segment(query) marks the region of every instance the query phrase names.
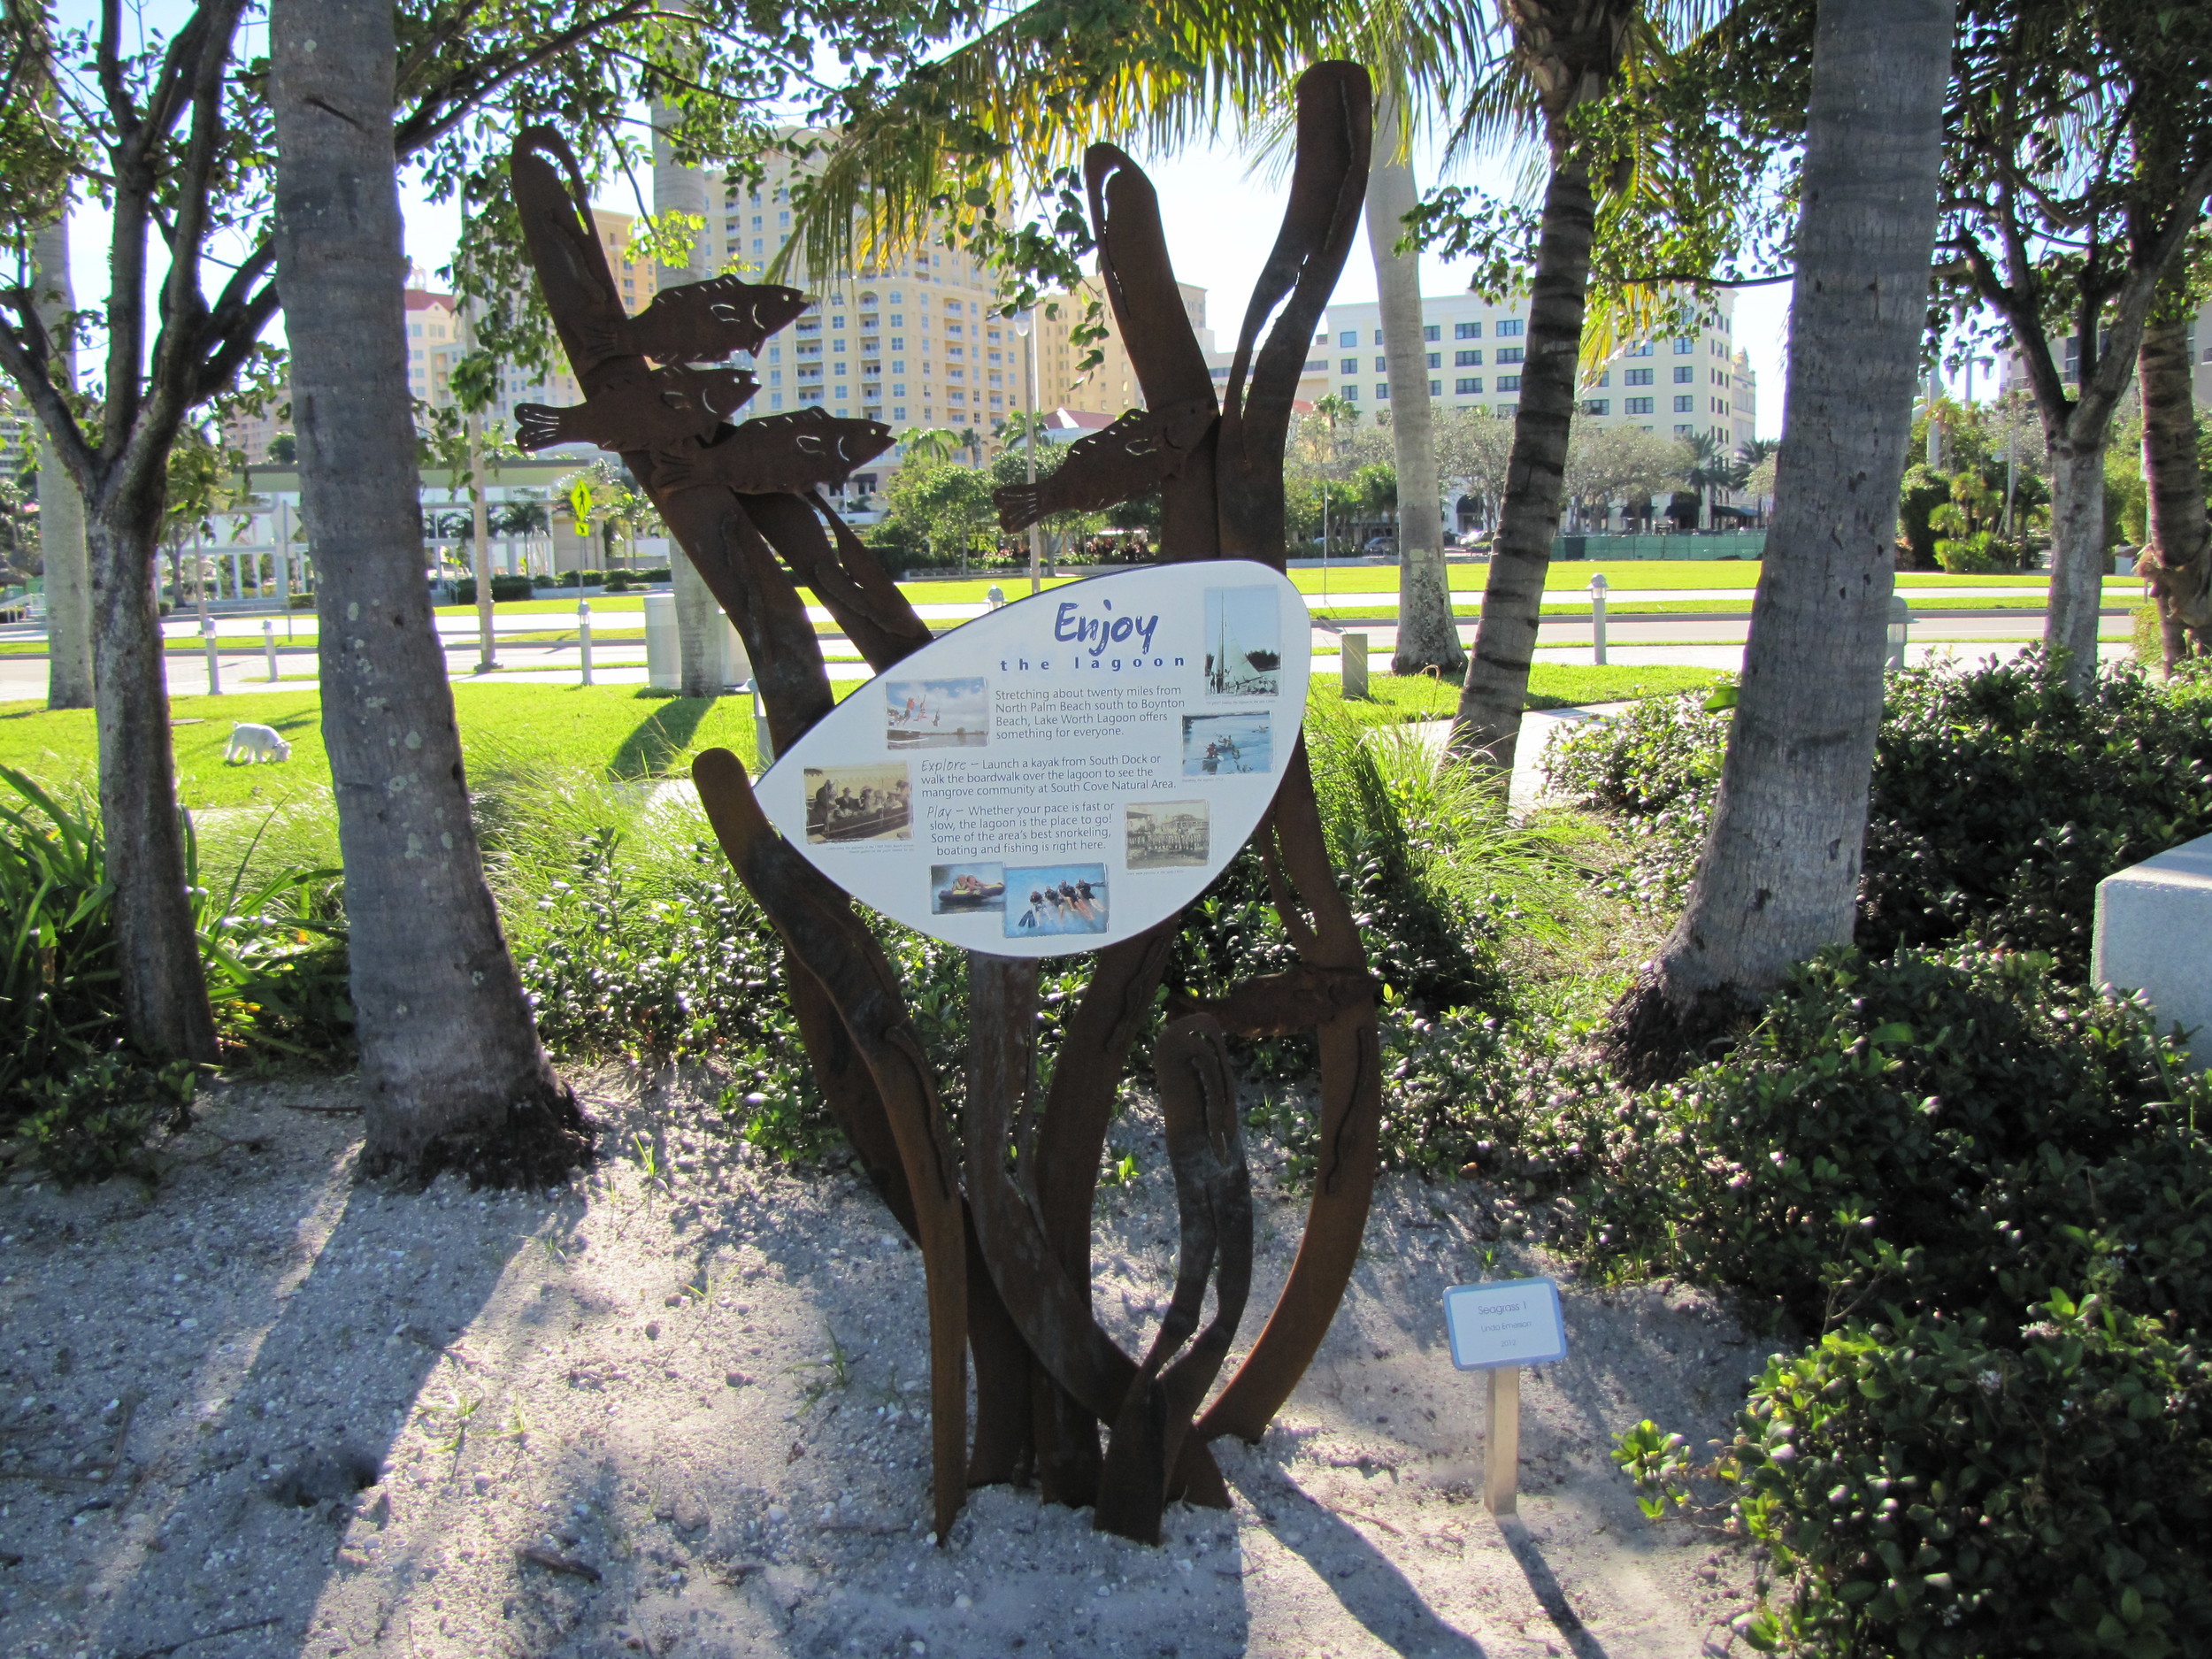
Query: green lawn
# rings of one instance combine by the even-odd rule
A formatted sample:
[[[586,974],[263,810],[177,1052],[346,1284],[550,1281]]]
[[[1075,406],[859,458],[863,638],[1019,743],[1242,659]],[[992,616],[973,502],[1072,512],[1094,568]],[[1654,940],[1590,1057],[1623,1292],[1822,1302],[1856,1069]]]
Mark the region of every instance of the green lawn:
[[[1532,665],[1526,707],[1537,710],[1623,701],[1708,687],[1728,677],[1717,670],[1673,665],[1581,665],[1540,663]],[[1369,700],[1353,706],[1361,718],[1376,723],[1448,718],[1456,710],[1459,684],[1432,675],[1397,677],[1377,672],[1371,675]],[[1310,696],[1317,702],[1341,704],[1340,680],[1337,672],[1317,672],[1310,683]]]
[[[592,687],[457,682],[452,688],[470,764],[586,766],[612,780],[643,780],[682,772],[698,751],[710,747],[728,747],[751,765],[756,758],[749,698],[680,699],[629,686]],[[275,803],[305,790],[328,787],[331,772],[319,732],[319,691],[305,687],[173,699],[173,735],[181,800],[193,809]],[[90,710],[50,711],[36,702],[0,703],[0,762],[53,783],[92,782],[96,764],[96,737]],[[1532,671],[1529,703],[1532,709],[1629,699],[1709,685],[1722,677],[1710,670],[1660,666],[1594,667],[1539,664]],[[1379,720],[1446,718],[1456,703],[1457,686],[1429,676],[1398,679],[1379,672],[1361,713]],[[288,763],[228,765],[221,758],[234,723],[272,725],[294,745]],[[1316,675],[1310,688],[1316,699],[1339,699],[1335,676]],[[849,695],[862,681],[837,685],[839,696]]]
[[[751,764],[755,756],[749,698],[682,699],[651,694],[636,686],[580,687],[456,683],[453,689],[466,756],[472,765],[543,763],[587,766],[616,779],[642,779],[681,770],[701,749],[726,746]],[[329,787],[331,769],[319,736],[319,691],[305,688],[175,698],[172,709],[180,797],[195,809],[275,803],[307,788]],[[0,703],[0,762],[52,781],[90,780],[96,763],[96,741],[90,710],[49,711],[36,703]],[[294,745],[291,759],[280,764],[226,764],[221,758],[234,722],[270,724]]]

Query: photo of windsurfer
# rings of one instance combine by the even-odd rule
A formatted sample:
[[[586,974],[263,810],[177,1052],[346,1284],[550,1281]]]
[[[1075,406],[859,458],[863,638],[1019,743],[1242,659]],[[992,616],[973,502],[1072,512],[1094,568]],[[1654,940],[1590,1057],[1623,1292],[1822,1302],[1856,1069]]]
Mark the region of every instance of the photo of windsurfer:
[[[887,746],[893,749],[966,747],[987,747],[990,727],[989,695],[986,679],[978,677],[942,680],[897,680],[886,682]]]
[[[1108,926],[1108,893],[1105,867],[1102,863],[1008,869],[1005,873],[1004,936],[1010,939],[1105,933]]]
[[[1281,655],[1280,602],[1275,589],[1269,588],[1208,588],[1205,595],[1206,692],[1215,697],[1273,696],[1279,693]]]
[[[1265,773],[1271,771],[1271,723],[1269,714],[1262,712],[1182,717],[1184,775],[1207,777],[1239,773]]]
[[[932,865],[930,873],[931,910],[935,915],[997,912],[1005,909],[1006,881],[1003,865],[995,862]]]

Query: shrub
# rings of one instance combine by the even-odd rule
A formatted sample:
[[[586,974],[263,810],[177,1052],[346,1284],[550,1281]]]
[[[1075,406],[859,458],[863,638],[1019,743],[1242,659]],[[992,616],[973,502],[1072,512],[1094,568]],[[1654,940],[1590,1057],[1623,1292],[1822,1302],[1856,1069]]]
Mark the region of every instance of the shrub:
[[[1801,968],[1757,1028],[1723,1060],[1637,1098],[1617,1134],[1597,1256],[1629,1256],[1747,1291],[1816,1332],[1863,1307],[2012,1308],[2081,1277],[2111,1202],[2093,1190],[2124,1172],[2212,1171],[2211,1148],[2171,1102],[2196,1098],[2142,1004],[2103,999],[2058,980],[2035,956],[1971,952],[1950,960],[1908,953],[1887,964],[1835,950]],[[2175,1240],[2127,1256],[2124,1301],[2141,1312],[2169,1311],[2185,1289],[2193,1321],[2203,1317],[2208,1218],[2177,1213]],[[2067,1225],[2081,1233],[2081,1248],[2059,1243]]]
[[[2038,652],[2008,664],[1893,672],[1874,766],[1857,940],[1874,954],[1969,940],[2048,953],[2069,976],[2086,973],[2095,883],[2110,872],[2212,831],[2212,679],[2196,676],[2158,686],[2129,666],[2107,666],[2085,699],[2069,691]],[[1562,741],[1548,765],[1552,785],[1578,803],[1617,814],[1638,849],[1633,870],[1618,879],[1623,890],[1661,910],[1679,902],[1702,839],[1725,741],[1725,721],[1689,696],[1647,700],[1613,721]]]
[[[58,797],[20,772],[0,767],[0,782],[13,798],[0,800],[0,899],[4,899],[4,954],[0,956],[0,1134],[12,1135],[25,1154],[65,1181],[151,1171],[147,1138],[181,1121],[190,1099],[191,1070],[142,1065],[125,1046],[114,965],[112,898],[96,809],[88,799]],[[265,868],[255,857],[274,814],[242,846],[227,884],[204,883],[200,844],[186,815],[186,847],[196,936],[219,1031],[230,1056],[242,1059],[336,1049],[346,1042],[351,1021],[334,871],[284,862]]]
[[[605,572],[595,569],[581,569],[569,573],[569,579],[572,585],[581,588],[603,587],[607,575]]]
[[[1776,1358],[1755,1386],[1739,1435],[1708,1472],[1732,1486],[1737,1520],[1792,1580],[1789,1599],[1749,1635],[1824,1654],[2212,1653],[2212,1371],[2193,1345],[2212,1324],[2212,1081],[2190,1073],[2143,1003],[2095,996],[2025,953],[1967,952],[1950,961],[1908,952],[1886,964],[1837,951],[1804,967],[1733,1053],[1676,1085],[1581,1111],[1586,1125],[1615,1119],[1589,1187],[1591,1254],[1601,1266],[1658,1266],[1737,1287],[1821,1336],[1808,1352]],[[1616,1452],[1647,1494],[1683,1496],[1687,1448],[1643,1425]]]
[[[1731,1486],[1740,1525],[1793,1581],[1788,1597],[1745,1633],[1763,1651],[1784,1646],[1834,1655],[2199,1655],[2212,1652],[2212,1363],[2156,1323],[2101,1302],[2055,1291],[2009,1340],[1981,1313],[1954,1320],[1932,1315],[1836,1330],[1803,1355],[1774,1357],[1754,1384],[1735,1437],[1710,1471]],[[1616,1455],[1639,1476],[1648,1512],[1685,1493],[1676,1479],[1687,1460],[1644,1425]]]

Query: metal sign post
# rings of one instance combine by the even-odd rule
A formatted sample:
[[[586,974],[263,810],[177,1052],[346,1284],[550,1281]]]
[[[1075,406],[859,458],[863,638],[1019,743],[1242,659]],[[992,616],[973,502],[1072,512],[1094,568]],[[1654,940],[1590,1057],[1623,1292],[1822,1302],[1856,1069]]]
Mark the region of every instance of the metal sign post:
[[[1548,1278],[1453,1286],[1445,1293],[1444,1310],[1453,1361],[1456,1369],[1488,1371],[1488,1412],[1484,1489],[1485,1506],[1495,1516],[1517,1513],[1520,1367],[1525,1363],[1551,1363],[1563,1359],[1568,1352],[1557,1285]]]

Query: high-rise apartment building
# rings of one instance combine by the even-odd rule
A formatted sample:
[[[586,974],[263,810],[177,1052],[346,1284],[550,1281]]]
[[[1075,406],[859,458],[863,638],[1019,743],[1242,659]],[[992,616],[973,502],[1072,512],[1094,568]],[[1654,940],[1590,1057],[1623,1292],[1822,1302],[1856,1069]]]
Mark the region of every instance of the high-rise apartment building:
[[[1692,334],[1630,342],[1586,379],[1581,389],[1580,415],[1602,425],[1631,425],[1686,439],[1702,434],[1732,451],[1756,433],[1756,375],[1732,337],[1732,299],[1724,293],[1717,302],[1718,313]],[[1468,292],[1424,297],[1422,303],[1431,400],[1442,407],[1486,407],[1503,419],[1517,411],[1525,357],[1527,303],[1525,296],[1494,303]],[[1316,352],[1325,352],[1331,389],[1366,411],[1386,409],[1390,396],[1379,304],[1371,302],[1329,306],[1326,329],[1316,340]]]
[[[991,448],[994,426],[1024,405],[1022,344],[1009,319],[992,314],[995,284],[977,261],[930,238],[894,259],[852,273],[789,272],[783,279],[808,291],[815,301],[795,324],[770,340],[750,364],[762,383],[747,415],[817,406],[840,416],[880,420],[898,429],[919,426],[972,434],[978,448]],[[692,268],[703,273],[732,272],[757,280],[793,236],[791,184],[811,163],[773,155],[758,185],[705,173],[705,223],[691,258]]]

